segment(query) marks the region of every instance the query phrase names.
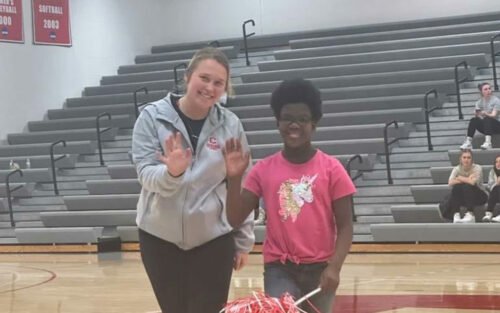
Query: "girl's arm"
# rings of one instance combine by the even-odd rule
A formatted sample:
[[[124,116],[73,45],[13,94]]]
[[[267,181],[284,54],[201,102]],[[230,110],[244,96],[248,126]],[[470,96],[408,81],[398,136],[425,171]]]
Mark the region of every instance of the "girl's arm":
[[[227,208],[226,213],[229,224],[234,228],[239,226],[247,217],[252,211],[259,207],[259,198],[253,193],[245,189],[242,190],[241,186],[244,173],[249,163],[249,152],[243,152],[240,140],[236,138],[232,138],[227,140],[223,151],[226,167],[228,186],[226,204]]]
[[[335,209],[334,210],[337,232],[337,237],[336,241],[335,252],[329,260],[327,268],[323,272],[320,278],[320,285],[323,290],[336,290],[338,286],[340,278],[340,270],[351,247],[353,234],[352,211],[352,199],[351,201],[352,194],[333,201],[332,205]]]

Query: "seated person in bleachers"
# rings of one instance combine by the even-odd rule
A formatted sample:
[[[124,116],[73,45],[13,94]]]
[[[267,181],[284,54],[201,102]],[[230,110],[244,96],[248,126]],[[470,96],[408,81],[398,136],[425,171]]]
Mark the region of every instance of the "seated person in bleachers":
[[[488,186],[490,193],[488,200],[488,204],[487,209],[483,218],[483,222],[500,222],[500,215],[493,217],[493,211],[496,205],[496,204],[500,203],[500,154],[495,159],[493,167],[490,171],[488,181]]]
[[[448,184],[452,187],[452,190],[449,204],[452,210],[455,212],[453,220],[454,223],[475,223],[474,207],[486,203],[488,195],[483,183],[482,169],[480,165],[473,163],[471,150],[462,150],[460,156],[460,164],[453,169],[449,178]],[[466,207],[467,211],[462,219],[459,211],[461,206]]]
[[[498,112],[500,109],[500,99],[492,94],[492,89],[490,83],[482,83],[478,85],[481,97],[476,103],[474,117],[469,122],[466,141],[461,145],[460,149],[472,149],[472,138],[476,130],[477,130],[485,135],[485,140],[480,149],[488,149],[492,148],[491,139],[491,135],[496,134],[500,134],[500,121],[498,121]]]

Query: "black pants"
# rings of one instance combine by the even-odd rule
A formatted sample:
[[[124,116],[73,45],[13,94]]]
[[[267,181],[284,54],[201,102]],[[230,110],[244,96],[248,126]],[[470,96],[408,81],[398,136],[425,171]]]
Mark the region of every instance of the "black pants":
[[[485,203],[488,199],[487,194],[476,186],[464,183],[463,183],[453,185],[451,193],[450,202],[450,206],[455,213],[460,211],[460,206],[466,207],[468,211],[472,211],[476,205],[481,205]]]
[[[499,134],[500,132],[500,122],[496,119],[489,117],[479,118],[474,116],[469,122],[467,134],[468,137],[473,137],[476,130],[486,135]]]
[[[186,251],[179,248],[175,245],[154,236],[140,229],[139,236],[142,260],[151,283],[156,297],[163,313],[218,313],[227,301],[235,253],[234,240],[232,234],[224,235],[198,247]]]
[[[497,203],[500,203],[500,185],[495,185],[491,191],[489,196],[488,201],[487,211],[492,212],[495,207]]]

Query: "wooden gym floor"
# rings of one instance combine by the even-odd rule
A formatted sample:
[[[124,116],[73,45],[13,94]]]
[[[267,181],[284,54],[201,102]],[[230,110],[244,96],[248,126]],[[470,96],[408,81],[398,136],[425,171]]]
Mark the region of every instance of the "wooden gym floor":
[[[344,313],[355,312],[365,313],[378,312],[412,313],[491,312],[500,312],[500,253],[351,253],[348,258],[342,272],[340,285],[337,293],[335,311]],[[77,313],[106,312],[157,312],[158,308],[141,262],[139,253],[135,252],[112,253],[53,253],[49,254],[35,253],[0,253],[0,313],[45,313],[72,312]],[[263,286],[262,277],[262,256],[258,253],[251,255],[249,265],[239,272],[234,272],[230,294],[231,299],[249,296],[252,290],[261,290]]]

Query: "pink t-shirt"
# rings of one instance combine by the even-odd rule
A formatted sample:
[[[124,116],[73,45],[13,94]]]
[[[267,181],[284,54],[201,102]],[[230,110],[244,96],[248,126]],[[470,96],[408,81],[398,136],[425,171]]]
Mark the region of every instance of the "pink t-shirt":
[[[284,158],[281,151],[261,160],[252,168],[245,181],[243,187],[264,200],[267,217],[267,227],[266,237],[263,248],[264,263],[280,260],[284,263],[287,259],[295,263],[310,263],[327,261],[334,251],[336,238],[336,226],[332,206],[333,201],[356,192],[354,185],[341,163],[335,158],[318,150],[312,159],[302,164],[292,164]]]

